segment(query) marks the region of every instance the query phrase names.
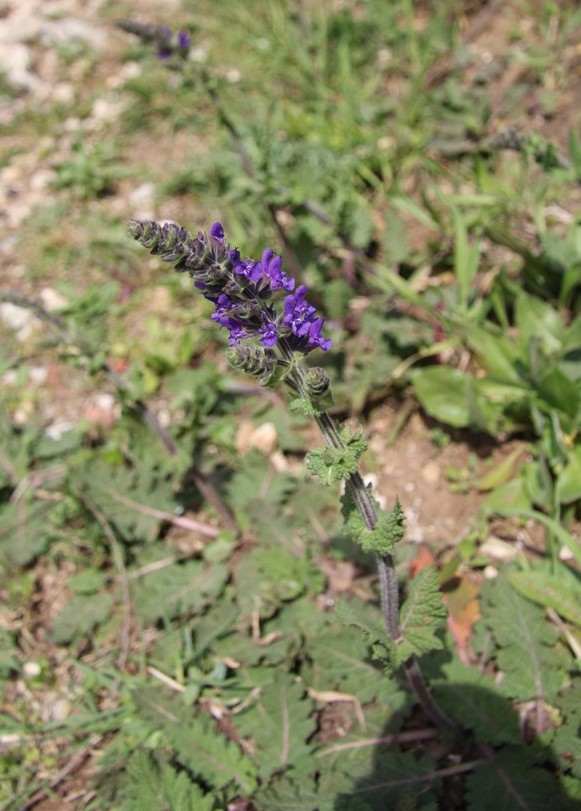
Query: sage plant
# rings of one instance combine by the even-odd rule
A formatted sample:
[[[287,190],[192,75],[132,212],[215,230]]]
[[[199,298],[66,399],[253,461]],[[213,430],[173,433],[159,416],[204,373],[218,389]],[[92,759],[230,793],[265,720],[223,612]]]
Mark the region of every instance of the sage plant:
[[[227,355],[233,366],[268,386],[287,385],[294,397],[290,407],[300,409],[315,420],[324,437],[325,448],[309,452],[307,459],[308,468],[329,485],[345,481],[342,505],[347,530],[365,551],[373,552],[377,560],[384,630],[371,627],[356,616],[348,616],[348,621],[362,629],[376,659],[390,672],[403,665],[409,682],[425,712],[441,728],[455,733],[459,728],[436,704],[419,668],[416,656],[442,646],[437,633],[445,622],[446,614],[440,599],[435,570],[424,570],[411,582],[411,593],[400,615],[398,586],[393,557],[395,545],[404,535],[404,515],[398,501],[390,511],[381,511],[359,472],[359,460],[367,445],[361,430],[352,433],[338,427],[326,410],[332,402],[329,378],[322,368],[306,366],[305,357],[315,350],[329,351],[332,341],[323,334],[324,320],[307,300],[308,290],[283,271],[281,257],[268,247],[258,262],[244,257],[227,243],[221,223],[213,223],[208,234],[201,232],[194,236],[182,226],[173,223],[133,220],[129,223],[129,233],[149,251],[193,278],[195,287],[215,306],[211,319],[228,332],[229,348]]]

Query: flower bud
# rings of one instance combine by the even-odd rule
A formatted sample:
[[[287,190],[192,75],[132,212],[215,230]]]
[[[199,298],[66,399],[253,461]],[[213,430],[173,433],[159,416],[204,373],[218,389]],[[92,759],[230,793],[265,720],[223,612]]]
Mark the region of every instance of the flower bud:
[[[245,344],[231,347],[226,353],[226,357],[233,366],[239,370],[256,378],[261,385],[267,385],[274,374],[276,366],[276,360],[273,352],[261,346],[252,344]]]

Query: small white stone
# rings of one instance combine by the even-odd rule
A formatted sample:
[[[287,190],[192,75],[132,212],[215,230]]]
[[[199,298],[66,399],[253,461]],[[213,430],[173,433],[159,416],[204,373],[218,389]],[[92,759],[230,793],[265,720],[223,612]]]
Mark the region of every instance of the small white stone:
[[[45,383],[47,379],[48,375],[48,371],[46,367],[38,366],[33,366],[29,368],[28,373],[30,381],[36,385],[41,385]]]
[[[67,307],[68,301],[61,293],[53,288],[45,287],[40,292],[39,297],[45,309],[50,312],[62,310]]]
[[[564,562],[568,562],[574,559],[574,555],[568,546],[564,545],[560,547],[559,555],[559,559]]]
[[[34,321],[35,317],[31,311],[8,302],[0,303],[0,319],[6,326],[14,331],[19,341],[24,341],[29,337],[33,330]]]
[[[32,661],[28,661],[23,664],[23,673],[26,678],[34,678],[40,675],[42,670],[41,666],[38,662]]]
[[[508,562],[515,559],[519,552],[518,547],[513,543],[509,543],[495,536],[489,536],[484,543],[480,546],[479,551],[481,554],[489,556],[497,560]]]
[[[64,420],[59,422],[54,422],[45,429],[45,435],[52,440],[58,441],[66,433],[67,433],[75,427],[73,422]]]

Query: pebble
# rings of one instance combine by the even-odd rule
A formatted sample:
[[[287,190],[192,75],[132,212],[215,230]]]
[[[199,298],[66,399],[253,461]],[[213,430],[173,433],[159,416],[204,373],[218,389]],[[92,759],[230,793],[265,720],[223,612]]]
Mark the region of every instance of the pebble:
[[[8,302],[0,303],[0,320],[5,326],[14,331],[16,339],[23,342],[30,336],[34,329],[35,317],[31,311]]]

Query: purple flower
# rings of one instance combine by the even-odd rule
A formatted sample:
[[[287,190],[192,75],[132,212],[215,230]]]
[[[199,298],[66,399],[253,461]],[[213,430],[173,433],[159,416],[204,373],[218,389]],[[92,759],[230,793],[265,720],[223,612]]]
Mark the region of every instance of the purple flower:
[[[278,334],[276,324],[269,321],[266,316],[263,315],[263,326],[259,330],[259,334],[262,336],[261,341],[262,345],[268,348],[275,346],[278,340]]]
[[[189,50],[192,44],[191,38],[186,31],[182,29],[178,33],[178,49],[185,51]]]
[[[282,258],[274,253],[272,249],[266,249],[263,253],[260,264],[262,273],[269,281],[271,290],[275,290],[283,288],[289,292],[293,291],[295,283],[294,279],[287,277],[282,271]]]
[[[307,288],[304,284],[297,288],[297,292],[286,297],[284,303],[284,316],[283,323],[290,327],[293,333],[299,337],[305,336],[309,331],[311,322],[316,314],[315,308],[307,303],[305,296],[307,292]]]
[[[282,271],[282,258],[271,249],[264,250],[260,261],[242,259],[238,249],[230,247],[226,241],[222,224],[216,221],[210,226],[209,236],[201,231],[195,238],[184,228],[174,223],[160,224],[156,222],[133,220],[128,227],[132,236],[164,261],[172,262],[177,270],[188,272],[194,280],[194,284],[216,308],[210,319],[228,330],[230,346],[235,346],[247,338],[258,340],[268,351],[277,345],[285,354],[288,350],[305,354],[316,348],[326,351],[331,348],[331,341],[322,336],[323,320],[307,300],[307,286],[301,285],[293,292],[296,282]],[[278,290],[287,291],[282,308],[276,302],[275,297]]]
[[[320,317],[311,322],[309,329],[309,340],[308,344],[309,348],[317,346],[324,351],[328,351],[331,347],[332,343],[330,339],[326,339],[322,337],[321,332],[324,318]]]
[[[224,240],[224,231],[223,227],[221,223],[217,221],[212,224],[210,228],[210,236],[220,240]]]

